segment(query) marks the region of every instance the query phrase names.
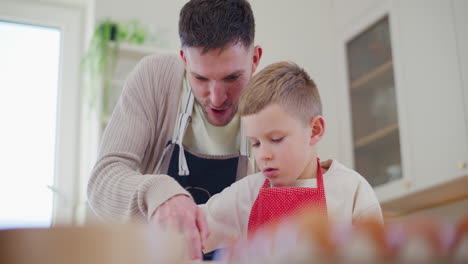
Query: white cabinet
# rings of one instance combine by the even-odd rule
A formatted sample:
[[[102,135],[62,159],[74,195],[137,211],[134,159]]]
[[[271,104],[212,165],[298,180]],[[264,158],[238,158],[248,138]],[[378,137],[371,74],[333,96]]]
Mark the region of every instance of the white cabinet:
[[[338,21],[337,24],[349,25],[337,29],[340,43],[340,57],[337,63],[343,65],[339,73],[341,77],[338,94],[347,98],[340,100],[345,105],[341,109],[341,123],[345,124],[344,131],[351,131],[343,136],[351,163],[373,184],[384,209],[397,212],[410,210],[441,200],[453,199],[455,194],[459,196],[468,194],[468,187],[466,191],[457,189],[461,183],[468,183],[468,171],[462,166],[468,162],[468,118],[466,94],[466,67],[459,59],[466,60],[466,16],[457,15],[457,7],[461,8],[467,5],[465,1],[415,0],[409,1],[400,0],[396,1],[367,1],[368,5],[362,5],[362,12],[354,11],[360,17],[349,17],[349,21]],[[448,195],[439,196],[437,201],[425,198],[428,191],[440,190]],[[405,203],[410,197],[412,203]]]
[[[396,21],[397,25],[396,34],[398,57],[397,73],[401,80],[399,89],[404,107],[401,114],[406,116],[408,121],[407,126],[408,137],[407,142],[410,153],[408,161],[411,162],[411,173],[413,180],[413,189],[420,190],[459,177],[462,171],[457,164],[467,161],[468,156],[467,147],[467,131],[465,117],[462,83],[454,20],[454,11],[451,1],[430,0],[398,1]]]

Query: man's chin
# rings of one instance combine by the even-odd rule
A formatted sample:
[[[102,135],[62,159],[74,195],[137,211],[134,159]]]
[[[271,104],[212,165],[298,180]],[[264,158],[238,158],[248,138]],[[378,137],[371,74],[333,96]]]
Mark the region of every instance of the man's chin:
[[[225,126],[229,124],[232,119],[232,116],[231,118],[225,117],[227,118],[222,118],[209,116],[207,119],[207,120],[211,125],[216,126]]]

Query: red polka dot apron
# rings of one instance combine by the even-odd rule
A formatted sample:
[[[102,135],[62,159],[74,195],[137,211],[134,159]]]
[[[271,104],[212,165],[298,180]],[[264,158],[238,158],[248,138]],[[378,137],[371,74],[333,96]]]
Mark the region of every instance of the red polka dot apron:
[[[270,187],[269,179],[266,179],[255,201],[250,214],[248,226],[248,232],[249,236],[255,233],[255,231],[268,224],[282,220],[287,217],[292,215],[297,212],[305,209],[310,210],[311,213],[319,213],[327,215],[325,192],[323,184],[323,178],[319,159],[317,159],[317,188],[303,187]]]

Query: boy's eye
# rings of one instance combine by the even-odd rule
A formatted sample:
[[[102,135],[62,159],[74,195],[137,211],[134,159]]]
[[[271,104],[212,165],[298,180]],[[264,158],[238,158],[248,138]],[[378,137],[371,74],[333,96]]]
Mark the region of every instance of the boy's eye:
[[[272,142],[277,143],[278,143],[282,141],[284,137],[280,137],[282,138],[271,139]]]
[[[258,142],[254,142],[256,143],[251,143],[252,147],[255,148],[256,148],[260,146],[260,143]]]
[[[194,77],[198,80],[202,81],[206,81],[207,79],[207,78],[199,76]]]

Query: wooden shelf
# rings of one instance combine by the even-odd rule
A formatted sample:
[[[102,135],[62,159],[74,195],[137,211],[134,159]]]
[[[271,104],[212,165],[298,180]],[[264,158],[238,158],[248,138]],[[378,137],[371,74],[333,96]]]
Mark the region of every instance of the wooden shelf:
[[[119,46],[119,53],[122,54],[127,54],[137,56],[144,56],[156,53],[162,54],[171,53],[175,53],[176,51],[170,49],[157,47],[153,46],[143,45],[139,45],[124,43],[120,43]],[[111,43],[110,47],[115,47],[115,43]]]
[[[364,147],[385,137],[398,130],[399,126],[398,123],[395,123],[374,132],[355,141],[354,143],[354,147],[355,149]]]
[[[393,63],[391,60],[387,62],[366,73],[357,79],[351,82],[351,89],[356,89],[379,77],[383,74],[385,73],[393,67]]]

